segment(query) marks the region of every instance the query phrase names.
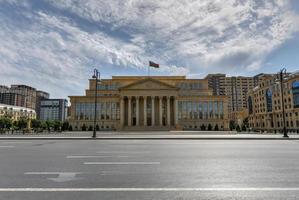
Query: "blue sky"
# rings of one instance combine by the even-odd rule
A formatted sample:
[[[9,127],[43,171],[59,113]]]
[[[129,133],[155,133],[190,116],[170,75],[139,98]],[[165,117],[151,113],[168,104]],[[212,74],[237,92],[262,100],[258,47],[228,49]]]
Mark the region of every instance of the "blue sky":
[[[52,97],[63,98],[69,95],[82,95],[86,88],[95,66],[100,70],[103,78],[108,78],[112,75],[147,75],[147,61],[151,60],[160,64],[161,68],[151,70],[151,75],[184,75],[194,78],[203,78],[208,73],[226,73],[230,75],[254,75],[261,72],[274,73],[284,66],[290,71],[299,70],[299,3],[295,0],[205,0],[198,1],[186,0],[169,0],[165,1],[155,0],[46,0],[0,0],[0,84],[27,84],[49,92]]]

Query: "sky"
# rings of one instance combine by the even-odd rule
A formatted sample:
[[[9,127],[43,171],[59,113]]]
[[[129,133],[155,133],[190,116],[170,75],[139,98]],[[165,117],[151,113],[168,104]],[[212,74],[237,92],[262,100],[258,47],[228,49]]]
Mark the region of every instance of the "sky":
[[[209,73],[225,73],[231,76],[239,75],[250,76],[260,73],[275,73],[284,67],[289,71],[299,70],[299,0],[162,0],[15,0],[0,0],[0,85],[26,84],[48,92],[54,98],[65,98],[70,95],[83,95],[95,68],[99,69],[102,78],[109,78],[113,75],[147,75],[148,60],[161,64],[159,69],[151,69],[151,75],[185,75],[190,78],[203,78]]]

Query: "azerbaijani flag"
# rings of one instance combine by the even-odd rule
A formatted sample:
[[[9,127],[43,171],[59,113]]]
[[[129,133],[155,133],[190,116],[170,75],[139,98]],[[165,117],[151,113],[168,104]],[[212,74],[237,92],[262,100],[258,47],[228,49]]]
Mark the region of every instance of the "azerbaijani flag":
[[[155,63],[151,61],[149,61],[149,65],[150,67],[159,68],[159,64]]]

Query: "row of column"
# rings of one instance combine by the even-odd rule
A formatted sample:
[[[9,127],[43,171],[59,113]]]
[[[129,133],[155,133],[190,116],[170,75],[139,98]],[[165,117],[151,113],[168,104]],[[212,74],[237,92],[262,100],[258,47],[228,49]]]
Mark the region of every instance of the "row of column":
[[[129,96],[128,97],[128,126],[132,126],[132,100],[133,96]],[[120,101],[120,119],[122,127],[124,125],[125,111],[124,98],[126,97],[122,97]],[[151,125],[155,127],[155,96],[151,96]],[[170,108],[170,96],[166,96],[166,110],[167,108],[166,114],[167,124],[169,127],[171,123]],[[143,125],[147,127],[147,96],[143,96],[143,107],[144,121]],[[136,100],[136,126],[140,126],[139,106],[140,96],[134,96]],[[163,125],[162,104],[163,100],[163,96],[158,96],[159,100],[159,125],[161,126]],[[174,98],[174,122],[175,126],[177,124],[178,114],[178,110],[177,99]]]

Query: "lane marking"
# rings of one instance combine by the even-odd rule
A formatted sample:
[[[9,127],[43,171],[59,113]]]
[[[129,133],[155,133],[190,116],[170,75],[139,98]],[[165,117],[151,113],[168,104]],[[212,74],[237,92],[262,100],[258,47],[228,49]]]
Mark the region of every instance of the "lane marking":
[[[24,144],[31,143],[33,142],[21,141],[8,141],[6,142],[0,142],[3,144]]]
[[[23,174],[28,175],[57,175],[57,177],[53,178],[48,178],[46,179],[51,180],[55,182],[66,182],[78,180],[82,179],[84,178],[80,178],[76,177],[78,173],[79,174],[83,174],[80,172],[27,172]]]
[[[269,187],[265,187],[263,188],[0,188],[0,192],[144,192],[148,191],[161,192],[159,191],[172,192],[197,191],[201,192],[202,191],[299,191],[298,187],[293,188]]]
[[[161,163],[159,162],[84,162],[85,165],[158,165]]]
[[[119,156],[121,155],[113,156],[107,156],[109,155],[105,156],[107,155],[99,156],[101,155],[96,156],[92,155],[88,156],[90,155],[83,156],[85,155],[76,155],[72,156],[66,156],[66,158],[72,158],[70,159],[75,158],[112,158],[116,157],[117,158],[127,158],[130,156]]]
[[[14,148],[16,146],[0,146],[0,148]]]
[[[102,154],[100,153],[107,154],[111,154],[109,153],[116,154],[147,154],[152,152],[149,151],[99,151],[95,153],[97,153]]]

